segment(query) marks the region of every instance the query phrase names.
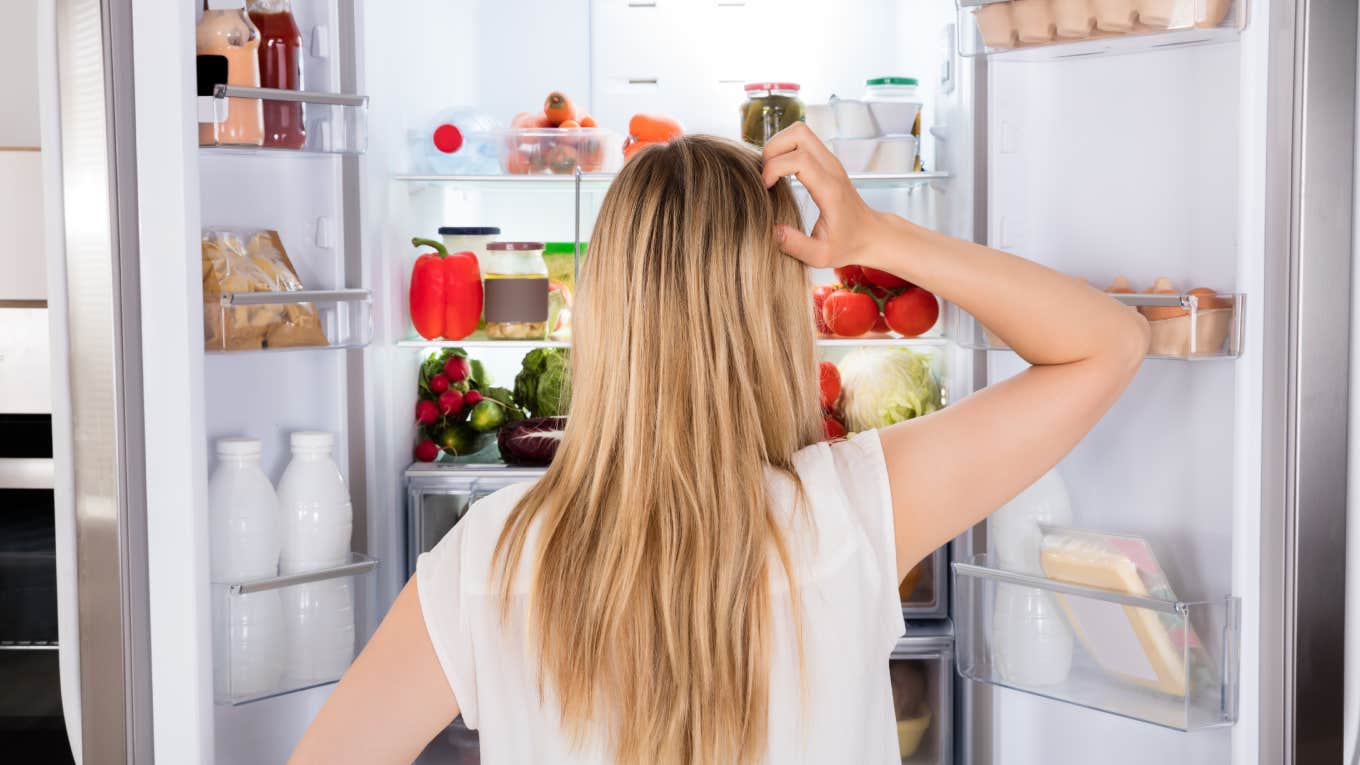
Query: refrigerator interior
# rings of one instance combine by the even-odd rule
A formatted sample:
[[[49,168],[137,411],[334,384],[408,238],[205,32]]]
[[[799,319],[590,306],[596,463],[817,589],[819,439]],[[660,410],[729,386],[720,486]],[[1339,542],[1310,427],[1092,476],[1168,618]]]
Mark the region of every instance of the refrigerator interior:
[[[500,225],[507,238],[570,241],[577,231],[570,183],[467,188],[393,180],[410,170],[409,141],[439,109],[468,104],[505,122],[516,112],[535,109],[549,90],[565,90],[605,127],[622,132],[633,112],[673,113],[690,129],[736,137],[742,83],[767,78],[800,82],[805,103],[823,103],[832,93],[859,98],[865,78],[889,73],[917,76],[927,94],[922,152],[926,167],[949,175],[925,188],[870,190],[870,201],[952,234],[973,238],[972,60],[952,57],[956,8],[947,0],[636,2],[630,0],[500,3],[419,1],[394,3],[297,0],[292,4],[304,37],[304,89],[368,95],[368,147],[363,157],[202,150],[197,163],[201,226],[277,229],[306,289],[369,288],[373,295],[373,340],[365,349],[203,354],[204,443],[189,445],[212,470],[212,439],[238,434],[262,439],[264,471],[276,482],[288,458],[288,433],[302,429],[337,432],[336,460],[349,483],[355,512],[354,549],[379,560],[373,598],[355,603],[361,645],[408,574],[405,471],[411,462],[416,368],[428,349],[398,346],[411,335],[405,307],[414,235],[433,236],[439,225]],[[1250,28],[1244,42],[1065,61],[990,63],[987,135],[987,242],[1099,283],[1124,273],[1140,284],[1168,275],[1181,287],[1203,286],[1247,294],[1248,312],[1262,272],[1252,225],[1262,150],[1251,122],[1263,107],[1250,85],[1264,31]],[[1196,363],[1149,361],[1119,405],[1059,468],[1072,495],[1077,525],[1148,535],[1183,599],[1235,594],[1245,597],[1242,667],[1253,665],[1249,563],[1254,560],[1252,471],[1259,404],[1251,370],[1260,362],[1250,312],[1243,360]],[[998,762],[1251,761],[1250,672],[1245,673],[1238,727],[1186,735],[1001,689],[995,692],[991,737]],[[238,706],[215,705],[210,733],[217,763],[282,762],[328,693],[328,686]],[[977,354],[946,346],[939,350],[950,396],[967,393],[975,360],[986,359],[988,380],[1019,369],[1009,353]],[[499,385],[511,382],[523,348],[476,348]],[[602,185],[583,193],[580,238],[586,240],[604,191]],[[1084,744],[1064,734],[1076,727],[1092,733]],[[207,546],[190,551],[206,572]]]

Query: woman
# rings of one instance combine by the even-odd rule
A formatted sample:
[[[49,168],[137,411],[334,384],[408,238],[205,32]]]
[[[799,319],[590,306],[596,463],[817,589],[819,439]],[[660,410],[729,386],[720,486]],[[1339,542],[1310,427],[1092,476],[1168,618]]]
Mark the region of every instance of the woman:
[[[1096,422],[1129,382],[1147,348],[1148,328],[1140,316],[1082,282],[1001,252],[942,236],[866,206],[836,159],[801,123],[772,138],[761,158],[737,145],[697,135],[641,151],[619,175],[604,201],[584,267],[573,344],[571,417],[555,461],[540,481],[507,488],[479,502],[429,554],[303,738],[294,763],[407,763],[461,711],[468,726],[480,728],[483,763],[898,763],[887,661],[903,628],[897,585],[918,561],[995,510],[1059,461]],[[807,267],[873,266],[925,287],[971,312],[1033,367],[931,415],[827,445],[822,440]],[[799,178],[821,211],[810,237],[804,235],[786,175]]]

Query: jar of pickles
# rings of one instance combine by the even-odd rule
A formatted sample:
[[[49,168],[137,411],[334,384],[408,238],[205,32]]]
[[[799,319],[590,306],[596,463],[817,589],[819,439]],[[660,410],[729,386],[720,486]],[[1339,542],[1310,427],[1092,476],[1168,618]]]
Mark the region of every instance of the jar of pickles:
[[[482,265],[484,299],[483,304],[486,335],[491,339],[502,340],[544,339],[546,335],[549,306],[549,285],[548,270],[543,256],[544,244],[540,242],[495,241],[486,244],[486,257]]]
[[[787,127],[804,119],[805,113],[804,105],[799,97],[800,85],[793,83],[771,82],[745,84],[746,100],[741,109],[742,131],[743,140],[758,147],[763,147],[770,137]]]

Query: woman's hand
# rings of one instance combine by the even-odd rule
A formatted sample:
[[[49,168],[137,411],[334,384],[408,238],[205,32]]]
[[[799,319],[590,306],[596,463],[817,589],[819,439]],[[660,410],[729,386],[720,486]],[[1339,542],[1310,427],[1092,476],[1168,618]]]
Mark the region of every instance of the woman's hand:
[[[804,123],[798,122],[774,135],[764,147],[763,181],[768,189],[782,177],[793,175],[807,188],[820,213],[810,236],[789,226],[780,225],[776,234],[785,253],[815,268],[831,268],[846,265],[873,265],[877,258],[878,245],[887,239],[885,222],[881,213],[872,210],[861,198],[840,162]]]

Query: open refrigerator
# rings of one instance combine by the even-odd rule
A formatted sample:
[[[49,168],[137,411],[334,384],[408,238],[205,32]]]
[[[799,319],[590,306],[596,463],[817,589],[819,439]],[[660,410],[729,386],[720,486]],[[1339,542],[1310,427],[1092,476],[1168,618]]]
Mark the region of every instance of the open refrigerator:
[[[425,551],[482,495],[541,471],[474,462],[412,463],[419,362],[442,347],[463,347],[505,386],[538,341],[425,341],[413,333],[406,304],[416,236],[434,237],[439,226],[498,225],[509,239],[586,242],[612,174],[598,171],[528,174],[440,172],[419,144],[438,112],[465,105],[504,121],[565,90],[617,135],[639,111],[676,115],[689,130],[738,137],[742,84],[768,77],[800,83],[807,104],[858,98],[868,77],[915,76],[923,98],[917,170],[854,174],[867,201],[937,230],[1008,250],[1103,286],[1126,275],[1140,291],[1166,276],[1182,289],[1119,299],[1182,317],[1184,343],[1159,346],[1111,412],[1058,467],[1071,495],[1075,527],[1142,536],[1156,552],[1175,595],[1134,594],[1013,573],[992,563],[985,523],[933,554],[903,597],[909,629],[885,670],[912,692],[898,728],[911,763],[1152,762],[1308,762],[1340,735],[1339,673],[1296,662],[1297,639],[1330,657],[1333,602],[1294,583],[1336,572],[1335,471],[1297,466],[1344,443],[1344,416],[1314,414],[1290,403],[1309,393],[1344,399],[1348,264],[1326,254],[1304,262],[1301,230],[1333,246],[1342,234],[1297,190],[1351,188],[1351,149],[1338,125],[1354,123],[1354,44],[1326,31],[1356,21],[1339,3],[1313,2],[1311,16],[1276,0],[844,0],[576,0],[560,2],[297,0],[291,4],[303,38],[300,94],[197,87],[193,40],[199,2],[175,0],[129,6],[62,0],[40,18],[48,172],[55,370],[58,457],[59,566],[63,692],[73,747],[89,761],[282,762],[328,694],[327,677],[239,694],[213,681],[224,650],[214,612],[252,593],[347,581],[361,646]],[[332,569],[252,581],[212,581],[206,487],[216,438],[248,434],[263,441],[262,468],[277,479],[294,430],[329,430],[353,502],[353,556]],[[1045,591],[1069,610],[1188,625],[1207,659],[1180,645],[1163,663],[1192,676],[1171,693],[1118,681],[1083,641],[1066,682],[1039,686],[1016,680],[992,660],[997,594],[1021,586]],[[961,311],[947,305],[938,325],[920,338],[822,339],[822,357],[835,361],[860,345],[892,345],[928,355],[950,402],[1017,372],[1024,364]],[[276,231],[305,292],[204,295],[200,235],[205,230]],[[308,137],[302,150],[199,146],[197,124],[233,97],[304,107]],[[232,351],[222,328],[236,312],[311,305],[325,345]],[[456,724],[432,742],[421,762],[476,762],[475,735]],[[76,380],[110,380],[109,396],[81,396]],[[1297,36],[1314,35],[1311,59],[1294,57]],[[1343,359],[1339,378],[1322,359]]]

